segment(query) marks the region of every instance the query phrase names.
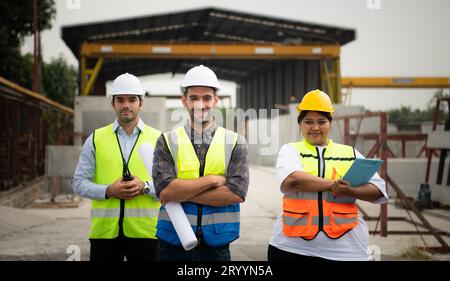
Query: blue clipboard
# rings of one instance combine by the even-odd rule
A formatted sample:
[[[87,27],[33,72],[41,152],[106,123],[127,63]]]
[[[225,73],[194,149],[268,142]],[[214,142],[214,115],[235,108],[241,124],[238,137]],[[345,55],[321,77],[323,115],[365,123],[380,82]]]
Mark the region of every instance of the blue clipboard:
[[[384,161],[377,159],[363,159],[357,158],[349,169],[343,177],[342,179],[348,182],[354,189],[362,185],[368,183],[373,176],[380,168]],[[354,203],[357,199],[350,197],[343,197],[335,198],[330,191],[328,195],[327,201],[331,202],[340,203]]]

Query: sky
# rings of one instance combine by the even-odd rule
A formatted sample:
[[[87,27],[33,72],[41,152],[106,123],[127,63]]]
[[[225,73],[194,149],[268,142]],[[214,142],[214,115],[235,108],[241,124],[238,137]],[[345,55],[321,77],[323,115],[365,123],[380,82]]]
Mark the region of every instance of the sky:
[[[57,13],[52,29],[42,32],[41,37],[44,61],[48,61],[61,54],[73,65],[78,67],[78,61],[60,37],[61,26],[173,12],[210,7],[221,8],[273,17],[356,29],[356,40],[341,47],[341,73],[343,77],[357,76],[428,77],[441,76],[450,77],[450,1],[446,0],[312,0],[215,0],[168,0],[164,1],[148,0],[56,0]],[[387,110],[407,106],[414,108],[424,109],[437,89],[353,89],[350,100],[350,105],[362,105],[371,110]],[[142,78],[144,86],[153,94],[178,94],[182,75],[176,75],[172,80],[169,74]],[[233,82],[222,81],[224,88],[223,92],[234,96],[235,86]],[[27,38],[22,49],[23,52],[32,52],[32,38]]]

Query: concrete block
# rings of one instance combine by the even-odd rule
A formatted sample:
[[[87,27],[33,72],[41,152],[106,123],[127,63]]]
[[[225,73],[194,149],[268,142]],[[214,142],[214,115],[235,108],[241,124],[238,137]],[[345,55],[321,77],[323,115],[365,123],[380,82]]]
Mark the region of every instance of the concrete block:
[[[22,208],[28,205],[41,196],[44,190],[44,177],[39,177],[32,181],[27,183],[22,186],[16,187],[10,190],[1,192],[0,195],[0,205],[9,207],[18,208]]]
[[[417,199],[420,186],[420,184],[425,182],[427,159],[423,158],[418,159],[416,158],[408,158],[406,159],[388,159],[387,170],[388,174],[399,186],[406,195]],[[438,159],[433,159],[430,171],[430,178],[429,182],[431,190],[431,196],[433,201],[436,201],[446,205],[450,205],[450,186],[436,185],[436,181],[438,164]],[[444,182],[446,182],[448,170],[449,160],[447,160],[444,169]]]
[[[50,192],[53,177],[59,177],[59,193],[73,193],[72,181],[75,169],[78,162],[82,146],[47,145],[46,148],[46,158],[45,181],[44,187],[47,192]]]
[[[53,177],[57,176],[64,177],[72,177],[76,167],[82,147],[80,146],[56,145],[46,145],[46,168],[45,175],[48,177]]]
[[[450,149],[450,131],[433,131],[428,134],[427,142],[427,146],[428,148],[441,149]]]
[[[75,136],[74,141],[75,145],[81,145],[88,136],[92,133],[94,129],[99,128],[111,123],[115,120],[115,113],[111,105],[110,99],[103,96],[76,96],[75,101],[74,132]],[[141,111],[141,118],[146,124],[160,130],[166,129],[166,118],[164,118],[166,114],[166,98],[146,97],[144,99],[144,104]]]

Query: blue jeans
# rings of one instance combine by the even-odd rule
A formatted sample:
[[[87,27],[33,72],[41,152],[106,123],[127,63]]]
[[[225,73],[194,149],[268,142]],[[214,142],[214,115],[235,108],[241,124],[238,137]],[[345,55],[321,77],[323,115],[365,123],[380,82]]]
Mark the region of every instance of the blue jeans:
[[[229,244],[223,246],[217,247],[212,247],[207,245],[203,242],[198,245],[193,249],[189,251],[185,251],[183,247],[175,246],[164,241],[158,238],[157,247],[157,260],[162,261],[230,261],[231,257],[229,248]]]

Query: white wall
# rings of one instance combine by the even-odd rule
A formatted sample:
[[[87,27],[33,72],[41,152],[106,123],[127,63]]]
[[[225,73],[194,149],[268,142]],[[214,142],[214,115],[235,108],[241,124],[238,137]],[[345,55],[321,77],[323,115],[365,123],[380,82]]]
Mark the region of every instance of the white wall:
[[[74,134],[74,145],[80,145],[91,134],[94,129],[102,127],[114,121],[116,117],[109,98],[102,96],[76,96],[75,99]],[[158,98],[146,97],[144,100],[144,104],[141,113],[142,120],[148,125],[158,129],[164,130],[166,127],[166,106],[165,108],[166,98]]]

